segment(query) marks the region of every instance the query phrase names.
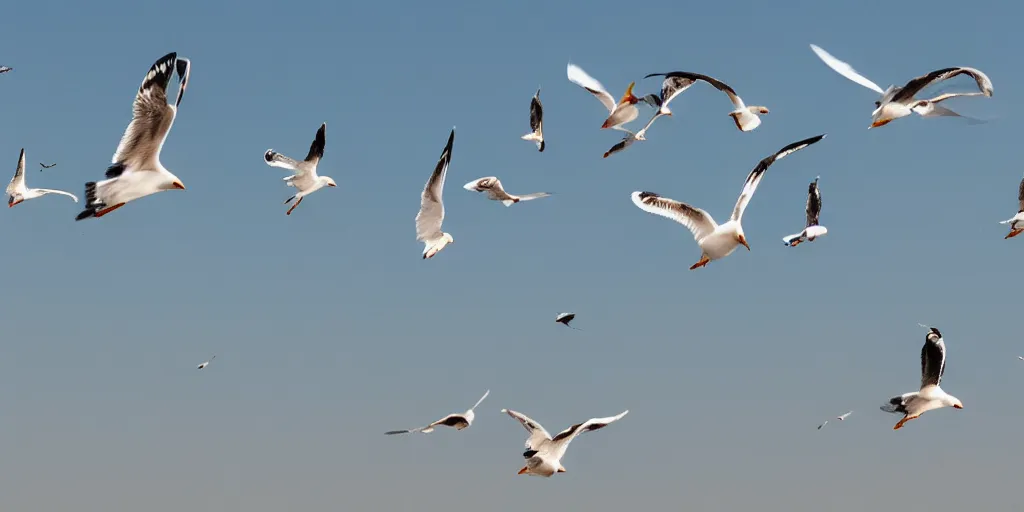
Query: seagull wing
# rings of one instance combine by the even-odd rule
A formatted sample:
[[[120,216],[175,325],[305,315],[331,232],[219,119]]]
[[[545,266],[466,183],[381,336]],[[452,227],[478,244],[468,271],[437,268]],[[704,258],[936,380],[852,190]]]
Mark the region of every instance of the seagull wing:
[[[588,74],[581,68],[571,63],[567,64],[567,76],[570,81],[579,86],[585,89],[592,94],[606,107],[609,112],[613,112],[617,105],[614,97],[610,95],[600,82],[595,79]]]
[[[713,232],[717,226],[716,222],[706,211],[672,199],[660,196],[652,192],[636,191],[631,194],[632,200],[637,207],[649,213],[671,219],[683,225],[690,230],[696,240],[699,241]]]
[[[159,154],[175,118],[177,106],[187,84],[187,78],[182,78],[179,73],[179,96],[176,105],[167,104],[166,89],[174,72],[177,60],[176,53],[171,52],[153,64],[139,89],[133,105],[133,117],[122,138],[112,159],[113,166],[107,171],[107,178],[118,177],[124,170],[141,171],[154,171],[158,168]]]
[[[442,198],[443,189],[447,170],[450,163],[455,132],[453,127],[445,147],[421,195],[421,207],[415,219],[416,226],[417,240],[424,241],[434,240],[442,236],[441,228],[445,213]]]
[[[22,147],[20,154],[19,161],[14,175],[6,188],[6,194],[10,196],[17,192],[24,192],[26,189],[24,172],[25,174],[25,151]]]
[[[314,169],[315,169],[319,161],[324,156],[325,142],[325,137],[326,123],[322,123],[322,124],[317,131],[314,139],[310,146],[308,153],[304,161],[311,164]]]
[[[893,96],[892,101],[897,102],[905,102],[910,100],[923,89],[931,85],[953,78],[962,74],[966,74],[975,80],[981,94],[985,96],[992,96],[993,92],[993,86],[991,80],[982,72],[974,68],[966,67],[951,67],[941,69],[915,78],[911,80]]]
[[[825,64],[838,73],[850,80],[874,91],[881,95],[885,94],[882,88],[867,78],[860,74],[847,63],[836,58],[818,46],[811,44],[810,46],[812,50]]]
[[[774,154],[761,160],[753,170],[748,175],[741,193],[734,208],[731,219],[737,222],[741,220],[743,213],[763,176],[767,169],[776,161],[819,141],[826,136],[822,134],[790,144],[780,150]]]
[[[1023,178],[1019,185],[1018,193],[1019,207],[1019,213],[1024,211],[1024,180]]]
[[[554,437],[551,444],[555,457],[559,459],[563,456],[572,440],[579,435],[585,432],[589,432],[603,428],[625,416],[630,411],[626,410],[619,414],[611,417],[599,418],[593,418],[581,423],[572,426],[561,432]]]
[[[943,338],[940,332],[936,328],[932,327],[926,336],[926,340],[921,351],[921,363],[922,373],[921,388],[923,389],[928,386],[938,386],[944,371],[946,351]]]
[[[816,226],[819,222],[819,216],[821,208],[821,197],[819,189],[817,185],[818,179],[816,178],[809,186],[806,208],[806,227]]]
[[[530,112],[530,122],[531,130],[536,133],[542,131],[543,113],[543,107],[539,98],[540,90],[539,88],[531,101]]]
[[[468,410],[473,410],[481,404],[484,399],[486,399],[489,394],[489,390],[487,390],[483,396],[474,404],[475,405]]]
[[[41,194],[54,194],[63,195],[72,198],[75,203],[79,202],[78,199],[74,194],[64,191],[52,189],[34,189]]]
[[[523,414],[516,411],[505,409],[500,411],[507,414],[511,417],[517,419],[529,433],[530,435],[524,446],[529,449],[535,450],[546,442],[551,440],[550,434],[538,423]]]

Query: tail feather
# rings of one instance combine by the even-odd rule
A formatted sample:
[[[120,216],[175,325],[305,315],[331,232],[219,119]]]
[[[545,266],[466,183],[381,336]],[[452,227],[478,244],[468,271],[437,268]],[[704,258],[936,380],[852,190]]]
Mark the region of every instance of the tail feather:
[[[85,205],[83,211],[77,215],[75,220],[79,221],[87,218],[94,217],[99,210],[103,209],[106,205],[101,202],[97,199],[97,189],[96,182],[87,182],[85,185]]]
[[[504,206],[508,207],[517,202],[519,202],[518,201],[511,199],[507,199],[501,201]]]

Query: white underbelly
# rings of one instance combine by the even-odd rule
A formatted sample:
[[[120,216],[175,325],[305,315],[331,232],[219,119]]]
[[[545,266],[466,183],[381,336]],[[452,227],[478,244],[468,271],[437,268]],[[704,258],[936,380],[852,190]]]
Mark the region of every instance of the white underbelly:
[[[108,206],[129,202],[152,194],[161,191],[160,186],[166,179],[158,171],[129,171],[116,178],[102,182],[98,184],[98,195],[100,200]]]
[[[701,248],[710,260],[714,260],[723,258],[731,254],[739,245],[734,232],[730,231],[716,231],[701,241]]]

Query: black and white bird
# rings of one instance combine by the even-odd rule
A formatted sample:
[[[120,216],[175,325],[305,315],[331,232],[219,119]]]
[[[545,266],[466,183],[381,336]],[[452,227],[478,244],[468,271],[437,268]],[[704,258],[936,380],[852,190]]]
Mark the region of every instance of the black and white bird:
[[[285,215],[290,215],[295,208],[301,203],[304,197],[326,186],[336,187],[336,182],[330,177],[317,175],[317,165],[324,155],[326,122],[318,128],[314,139],[304,160],[300,162],[269,149],[265,152],[264,159],[268,166],[286,169],[295,173],[284,178],[286,185],[298,189],[297,193],[286,200],[284,204],[297,200],[287,211]]]
[[[530,434],[525,444],[526,450],[523,454],[527,464],[517,473],[534,476],[549,477],[556,473],[566,472],[561,462],[570,443],[579,434],[600,429],[624,417],[629,412],[627,410],[615,416],[603,418],[593,418],[581,423],[575,424],[553,437],[538,423],[521,413],[504,408],[500,411],[519,421]]]
[[[902,428],[906,422],[917,418],[922,414],[928,411],[948,407],[963,409],[963,404],[959,399],[946,393],[940,386],[940,382],[944,373],[946,354],[946,349],[942,335],[937,328],[924,326],[928,329],[925,342],[921,350],[921,383],[919,391],[906,393],[891,398],[887,404],[880,407],[884,412],[903,414],[903,418],[894,426],[894,431]]]
[[[423,427],[401,430],[396,430],[385,432],[385,435],[392,435],[419,432],[426,434],[433,432],[435,427],[440,426],[454,427],[457,431],[470,427],[475,418],[474,409],[490,394],[488,389],[483,396],[468,410],[463,413],[450,414]]]
[[[558,314],[555,319],[556,323],[560,323],[568,327],[574,329],[578,329],[570,325],[570,322],[572,322],[576,316],[575,313],[564,312]]]
[[[836,417],[837,420],[842,421],[843,421],[852,414],[853,410],[848,412],[840,415]],[[817,427],[818,430],[821,430],[824,426],[828,424],[830,422],[827,420]]]
[[[210,359],[198,365],[197,369],[201,370],[210,365],[210,364],[216,357],[216,355],[213,355]]]
[[[1018,195],[1019,209],[1017,214],[1012,218],[999,222],[1002,224],[1010,224],[1010,232],[1003,239],[1008,239],[1016,236],[1023,232],[1024,232],[1024,179],[1022,179],[1018,188]]]
[[[821,140],[826,134],[822,134],[787,145],[776,153],[761,160],[748,175],[730,218],[726,223],[719,225],[706,211],[672,199],[660,196],[652,192],[636,191],[631,194],[631,198],[637,207],[649,213],[671,219],[681,224],[690,230],[702,251],[701,259],[689,268],[692,270],[706,265],[710,262],[730,255],[740,244],[750,250],[741,223],[742,216],[757,187],[767,170],[774,162]]]
[[[585,89],[601,102],[610,113],[600,128],[605,129],[609,128],[629,132],[622,126],[638,118],[639,113],[636,104],[641,100],[633,94],[634,81],[630,83],[621,99],[617,102],[607,91],[601,83],[592,77],[575,64],[569,63],[567,67],[567,78],[573,83]]]
[[[0,74],[8,72],[13,71],[13,68],[5,66],[0,66]]]
[[[501,181],[496,177],[492,176],[477,179],[467,183],[463,187],[465,190],[475,192],[484,192],[489,199],[502,202],[507,207],[512,205],[521,201],[527,201],[550,196],[551,194],[547,192],[542,192],[520,195],[515,195],[507,193],[503,188]]]
[[[664,76],[662,99],[662,106],[659,113],[667,110],[667,101],[665,101],[665,86],[669,84],[669,79],[678,79],[674,84],[674,94],[668,98],[668,101],[688,88],[696,81],[704,81],[727,95],[734,109],[728,114],[734,121],[738,129],[743,132],[748,132],[753,130],[761,124],[760,115],[769,114],[769,109],[763,106],[747,106],[733,88],[721,81],[706,75],[682,71],[649,74],[644,77]],[[667,111],[664,115],[672,115]]]
[[[441,230],[445,214],[442,196],[446,173],[451,160],[455,130],[454,126],[445,147],[421,195],[421,207],[415,219],[417,240],[424,243],[423,259],[431,258],[449,244],[454,242],[453,237],[448,233]]]
[[[178,177],[166,169],[160,161],[161,150],[174,121],[189,80],[190,61],[172,52],[157,60],[149,70],[140,87],[133,104],[133,117],[122,138],[102,181],[85,183],[84,210],[76,216],[76,222],[91,217],[99,218],[137,199],[167,190],[184,190],[185,186]],[[172,76],[176,71],[179,79],[179,86],[175,103],[171,105],[167,103],[166,89]]]
[[[808,195],[805,212],[806,212],[806,224],[804,230],[799,233],[787,236],[783,238],[784,245],[794,247],[805,241],[812,241],[821,236],[827,235],[827,228],[819,225],[819,217],[821,209],[821,195],[818,186],[818,181],[820,177],[816,177],[810,184],[808,190]]]
[[[532,141],[536,143],[539,152],[543,152],[545,148],[545,144],[543,132],[543,107],[539,97],[540,91],[539,87],[536,93],[531,100],[530,111],[530,122],[531,132],[521,137],[523,140]]]
[[[9,197],[8,202],[10,208],[26,200],[40,197],[49,194],[57,194],[67,196],[71,198],[77,203],[78,199],[75,195],[64,191],[51,189],[33,188],[28,188],[25,179],[25,151],[22,147],[14,176],[13,176],[6,189],[6,193]]]
[[[812,51],[829,67],[844,77],[881,95],[880,99],[875,102],[876,109],[872,113],[872,123],[869,128],[880,127],[894,120],[916,113],[924,117],[933,117],[944,116],[961,117],[976,122],[980,121],[957,113],[937,103],[953,98],[964,96],[985,96],[990,97],[994,94],[991,80],[982,71],[968,67],[953,67],[945,68],[914,78],[901,87],[891,85],[885,90],[853,69],[849,64],[836,58],[818,46],[810,44]],[[927,87],[955,77],[962,74],[967,75],[974,79],[980,92],[963,92],[942,94],[929,99],[918,100],[915,96]]]

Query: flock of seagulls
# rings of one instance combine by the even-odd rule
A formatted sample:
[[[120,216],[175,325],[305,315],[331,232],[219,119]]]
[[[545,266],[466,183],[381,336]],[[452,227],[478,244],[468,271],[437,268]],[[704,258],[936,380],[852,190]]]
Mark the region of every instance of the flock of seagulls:
[[[159,192],[186,189],[181,179],[161,164],[160,152],[173,124],[189,81],[191,61],[172,52],[158,59],[147,72],[133,102],[133,116],[116,149],[103,180],[86,182],[84,208],[75,219],[101,218],[133,201]],[[646,134],[658,118],[673,115],[669,103],[700,81],[725,94],[733,107],[727,114],[741,132],[751,132],[760,126],[768,107],[747,105],[731,85],[706,75],[683,71],[647,74],[644,78],[662,77],[661,90],[639,97],[634,94],[635,82],[629,83],[618,100],[597,80],[575,64],[567,64],[567,80],[592,94],[608,112],[600,128],[620,131],[626,135],[604,154],[605,158],[647,138]],[[811,44],[811,51],[834,71],[880,95],[871,114],[871,129],[915,113],[923,117],[947,116],[965,117],[939,104],[954,97],[993,96],[992,81],[980,70],[968,67],[943,68],[912,79],[901,87],[890,86],[885,90],[821,48]],[[691,271],[731,255],[740,245],[750,251],[741,220],[768,168],[781,159],[824,140],[825,133],[791,143],[761,160],[748,174],[728,220],[720,225],[706,210],[648,191],[632,191],[631,200],[642,211],[670,219],[689,229],[701,251]],[[921,353],[921,378],[919,390],[892,397],[880,410],[903,415],[893,429],[898,429],[928,411],[948,407],[963,409],[962,402],[939,387],[946,364],[946,346],[939,329],[929,326]],[[522,457],[526,460],[519,474],[548,477],[565,471],[562,460],[570,443],[580,434],[600,429],[623,418],[629,410],[614,416],[590,419],[572,426],[552,437],[541,425],[518,411],[500,410],[520,422],[529,434]],[[455,134],[454,126],[423,189],[415,222],[416,240],[423,243],[422,259],[432,259],[455,240],[442,227],[445,216],[443,195],[447,172],[452,159]],[[291,172],[283,181],[297,191],[283,203],[292,203],[285,215],[291,215],[305,197],[323,188],[337,186],[333,179],[316,173],[326,145],[326,122],[319,127],[304,159],[299,161],[268,148],[264,155],[265,164]],[[818,223],[822,204],[817,176],[808,186],[805,228],[782,239],[789,248],[817,240],[829,231]],[[498,176],[486,176],[466,183],[463,188],[508,205],[553,196],[549,192],[540,192],[518,195],[507,192]],[[78,202],[76,195],[59,190],[27,187],[25,177],[25,152],[22,148],[14,176],[6,189],[9,207],[49,194],[65,195]],[[489,389],[472,407],[417,428],[389,431],[385,434],[430,433],[441,426],[462,430],[473,425],[476,408],[490,395]],[[529,103],[529,132],[520,138],[535,144],[539,153],[545,151],[544,112],[538,88]],[[978,91],[947,93],[924,99],[915,97],[926,88],[961,75],[970,76],[976,83]],[[1010,225],[1009,239],[1024,232],[1024,179],[1018,189],[1019,213],[1002,223]],[[641,103],[653,109],[652,118],[636,132],[625,126],[639,118]],[[574,330],[574,312],[558,313],[554,321]],[[168,103],[167,89],[176,74],[178,86],[174,103]],[[199,370],[207,368],[217,355],[198,365]],[[835,417],[840,421],[847,419],[853,411]],[[0,74],[13,69],[0,66]]]

